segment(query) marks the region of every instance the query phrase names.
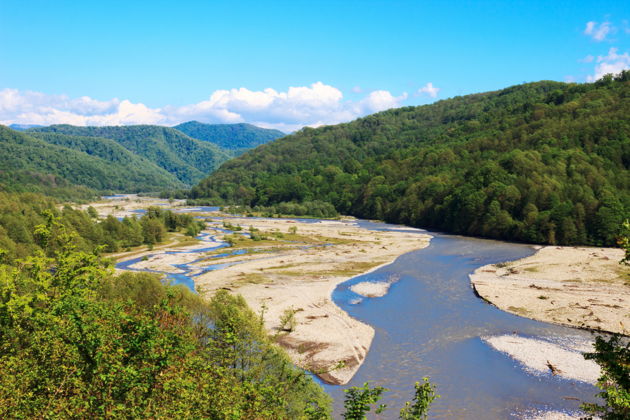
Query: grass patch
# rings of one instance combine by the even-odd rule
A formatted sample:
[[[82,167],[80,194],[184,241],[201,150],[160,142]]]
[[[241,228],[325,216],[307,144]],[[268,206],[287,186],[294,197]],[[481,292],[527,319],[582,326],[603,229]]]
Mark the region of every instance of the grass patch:
[[[248,284],[259,284],[271,281],[267,276],[257,273],[245,273],[239,275],[237,279],[233,284],[237,285]]]
[[[364,273],[372,268],[381,264],[381,262],[375,261],[370,262],[350,262],[327,270],[309,271],[308,272],[295,270],[287,270],[277,271],[277,274],[291,276],[315,275],[349,277]],[[294,265],[299,267],[299,264]]]
[[[512,312],[516,313],[520,315],[527,315],[529,312],[530,311],[523,307],[519,307],[509,306],[507,309]]]

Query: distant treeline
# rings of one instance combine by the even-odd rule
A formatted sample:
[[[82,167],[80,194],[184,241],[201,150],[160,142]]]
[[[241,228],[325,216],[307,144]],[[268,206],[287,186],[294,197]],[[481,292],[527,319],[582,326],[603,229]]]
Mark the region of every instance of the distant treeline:
[[[286,202],[300,203],[321,200],[332,204],[339,213],[464,234],[536,243],[613,245],[621,223],[630,213],[630,73],[625,70],[617,77],[607,76],[593,84],[570,84],[546,81],[515,86],[499,91],[453,98],[430,105],[389,110],[348,123],[314,129],[306,128],[297,133],[259,147],[227,163],[191,190],[190,198],[214,202],[267,207]]]
[[[252,215],[260,215],[264,217],[289,216],[309,217],[320,218],[337,218],[339,214],[331,203],[319,200],[305,201],[300,203],[296,202],[283,202],[275,205],[267,206],[254,206],[254,207],[239,205],[222,207],[222,211],[233,214]],[[212,202],[206,202],[206,200],[187,200],[190,205],[212,205]]]
[[[55,232],[61,229],[76,236],[73,242],[77,249],[86,252],[93,252],[102,246],[104,252],[114,252],[119,250],[144,244],[151,245],[164,241],[167,232],[181,231],[190,236],[195,236],[203,229],[204,223],[186,214],[178,214],[171,211],[157,208],[150,208],[143,218],[127,217],[120,220],[112,216],[99,220],[94,209],[83,211],[67,206],[59,209],[55,200],[38,194],[28,193],[0,193],[0,248],[3,262],[10,263],[33,254],[39,249],[50,255],[58,251],[58,244],[40,235],[37,226],[43,226],[53,218],[57,221],[52,228]]]

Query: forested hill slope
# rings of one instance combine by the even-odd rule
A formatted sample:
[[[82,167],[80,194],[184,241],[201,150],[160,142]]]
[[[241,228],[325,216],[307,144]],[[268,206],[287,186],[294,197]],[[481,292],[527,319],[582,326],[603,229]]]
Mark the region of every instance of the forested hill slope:
[[[430,105],[389,110],[348,123],[314,129],[306,128],[297,133],[259,147],[226,164],[191,190],[191,198],[215,202],[233,202],[252,206],[317,199],[329,201],[342,213],[458,233],[538,243],[589,244],[613,245],[622,219],[630,216],[630,71],[613,80],[610,76],[594,84],[569,84],[546,81],[515,86],[499,91],[453,98]]]
[[[231,157],[230,153],[213,144],[192,138],[172,128],[152,125],[122,126],[88,127],[80,127],[68,125],[53,125],[48,127],[32,128],[25,133],[40,133],[45,132],[87,137],[97,137],[111,139],[130,151],[149,160],[175,176],[182,182],[188,184],[195,183],[214,170],[222,163]]]
[[[126,171],[130,172],[131,177],[138,176],[145,179],[144,183],[155,188],[167,188],[179,187],[182,185],[174,175],[161,168],[154,163],[145,158],[135,154],[122,146],[115,141],[105,138],[74,136],[56,133],[42,132],[29,132],[28,135],[54,145],[65,147],[97,157],[114,164],[126,166]]]
[[[251,149],[286,135],[278,130],[261,128],[253,125],[244,123],[234,124],[207,124],[194,121],[190,121],[173,127],[193,138],[213,143],[225,149],[232,150],[236,150]]]
[[[173,176],[145,160],[133,155],[129,152],[120,150],[118,144],[93,144],[95,139],[70,138],[57,135],[55,139],[49,138],[50,143],[22,132],[16,131],[4,126],[0,126],[0,189],[12,191],[34,191],[47,193],[46,189],[67,188],[74,186],[81,186],[100,191],[107,190],[134,192],[179,188],[184,185]],[[63,196],[71,197],[70,191],[64,191]],[[81,147],[71,145],[71,143],[78,143]]]

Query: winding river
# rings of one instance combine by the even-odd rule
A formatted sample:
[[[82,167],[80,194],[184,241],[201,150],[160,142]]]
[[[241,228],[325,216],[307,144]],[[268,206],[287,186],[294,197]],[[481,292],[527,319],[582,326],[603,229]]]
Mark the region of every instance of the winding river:
[[[390,407],[380,418],[397,418],[399,408],[412,397],[413,383],[428,375],[442,397],[432,404],[431,418],[486,419],[521,418],[536,411],[554,410],[572,412],[578,409],[580,402],[592,401],[597,389],[589,384],[563,379],[549,374],[533,375],[508,356],[489,347],[480,337],[517,333],[522,336],[554,341],[590,338],[590,334],[580,330],[538,322],[506,313],[476,297],[470,286],[468,275],[482,265],[527,257],[535,251],[525,245],[431,233],[434,237],[429,247],[400,256],[395,262],[366,275],[358,276],[338,286],[332,295],[335,303],[356,318],[374,327],[377,332],[365,362],[350,383],[344,386],[322,385],[335,401],[335,411],[338,415],[343,405],[344,389],[368,382],[389,388],[382,401]],[[384,281],[393,277],[398,279],[383,298],[361,298],[349,290],[350,285],[364,281]],[[194,275],[200,274],[181,264],[182,274],[168,275],[174,282],[185,284],[194,289]],[[358,220],[360,226],[370,229],[402,229],[398,226]],[[223,246],[210,235],[200,237],[213,249]],[[118,264],[117,268],[127,268],[138,259]],[[220,269],[220,264],[206,270]]]

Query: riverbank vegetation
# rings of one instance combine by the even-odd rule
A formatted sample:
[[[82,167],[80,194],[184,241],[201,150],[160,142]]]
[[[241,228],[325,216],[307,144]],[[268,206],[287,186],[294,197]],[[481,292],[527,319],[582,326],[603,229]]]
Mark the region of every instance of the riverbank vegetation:
[[[227,163],[191,190],[191,198],[254,207],[323,200],[333,205],[339,213],[470,235],[548,244],[588,244],[613,246],[622,220],[630,211],[630,100],[630,70],[615,77],[608,76],[593,84],[570,84],[554,82],[529,83],[498,91],[452,98],[426,106],[392,109],[348,123],[314,129],[306,128],[294,134],[257,148]]]
[[[67,206],[61,207],[55,199],[32,193],[0,193],[0,245],[2,262],[11,264],[18,259],[26,258],[38,251],[44,251],[49,257],[59,250],[59,244],[42,236],[37,227],[54,218],[58,221],[52,229],[63,229],[75,235],[74,243],[78,250],[85,252],[113,252],[142,245],[152,246],[164,241],[168,232],[181,232],[192,237],[198,235],[205,225],[203,221],[198,220],[187,214],[181,214],[158,208],[149,208],[143,218],[127,217],[120,220],[112,216],[99,220],[93,208],[83,211]]]
[[[327,219],[338,218],[339,214],[333,205],[327,202],[317,200],[299,203],[295,202],[285,202],[270,206],[226,206],[221,209],[228,214],[234,214],[261,217],[289,217],[312,218],[320,218]],[[196,200],[189,200],[190,203],[194,204]]]

